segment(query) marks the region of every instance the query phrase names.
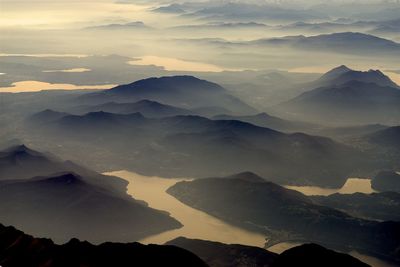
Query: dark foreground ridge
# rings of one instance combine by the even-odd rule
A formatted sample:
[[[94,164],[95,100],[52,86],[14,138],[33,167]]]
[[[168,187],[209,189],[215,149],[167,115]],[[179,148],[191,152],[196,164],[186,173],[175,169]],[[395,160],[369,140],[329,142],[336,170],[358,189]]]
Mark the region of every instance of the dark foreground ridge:
[[[190,252],[178,247],[171,246],[149,245],[143,245],[139,243],[104,243],[97,246],[74,239],[63,245],[56,245],[50,239],[36,238],[25,234],[12,227],[6,227],[0,224],[0,265],[7,267],[40,267],[44,266],[49,267],[76,267],[80,266],[91,267],[134,266],[152,266],[203,267],[207,266],[204,262],[195,255]]]
[[[221,243],[201,240],[196,240],[181,237],[168,242],[167,245],[174,245],[189,250],[197,255],[212,267],[246,267],[250,266],[255,267],[294,267],[298,266],[313,267],[338,267],[342,266],[361,267],[367,267],[368,265],[349,255],[336,252],[325,248],[315,244],[306,244],[288,250],[279,255],[257,247],[234,244],[229,245]]]

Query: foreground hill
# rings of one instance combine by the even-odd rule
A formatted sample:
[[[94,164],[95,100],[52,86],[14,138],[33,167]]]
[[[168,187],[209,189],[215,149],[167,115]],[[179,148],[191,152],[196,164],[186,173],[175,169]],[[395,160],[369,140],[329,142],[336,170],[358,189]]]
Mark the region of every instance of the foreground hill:
[[[19,231],[12,227],[6,227],[0,224],[0,265],[10,267],[18,267],[22,266],[37,267],[47,266],[48,267],[70,267],[75,266],[98,267],[123,266],[170,266],[185,267],[189,266],[198,267],[207,267],[205,263],[192,253],[180,248],[172,246],[144,245],[137,243],[104,243],[97,246],[74,239],[63,245],[56,245],[50,239],[37,238],[27,235]]]
[[[93,152],[89,164],[117,165],[116,169],[128,169],[148,175],[156,175],[166,177],[199,177],[228,174],[250,170],[259,173],[275,182],[291,184],[310,184],[328,187],[340,187],[355,170],[368,170],[373,167],[367,156],[356,150],[327,138],[312,136],[300,133],[286,134],[270,129],[235,120],[211,120],[197,116],[179,116],[157,119],[146,118],[138,113],[124,115],[100,112],[78,116],[66,116],[51,123],[41,124],[39,128],[30,129],[31,139],[35,138],[40,145],[46,145],[50,140],[63,145],[60,149],[69,153],[68,157],[81,158],[86,151]]]
[[[172,245],[183,248],[197,255],[207,263],[211,267],[278,267],[301,266],[315,267],[319,266],[334,267],[340,266],[367,267],[368,265],[348,255],[335,252],[314,244],[308,244],[296,247],[288,250],[279,255],[260,248],[235,244],[226,245],[222,243],[200,240],[195,240],[181,237],[167,242],[167,245]]]
[[[233,224],[263,233],[268,237],[267,247],[285,241],[311,242],[321,244],[344,251],[356,249],[365,253],[400,260],[399,250],[400,246],[400,224],[393,222],[380,223],[357,218],[335,209],[316,204],[308,197],[298,192],[287,189],[270,182],[234,176],[226,178],[214,178],[200,179],[189,182],[180,182],[168,189],[168,193],[189,206],[203,211]]]
[[[0,183],[0,211],[3,223],[15,226],[38,236],[49,237],[58,242],[65,242],[74,237],[91,241],[96,243],[108,241],[135,241],[150,235],[181,227],[180,223],[171,217],[167,213],[149,208],[146,203],[132,199],[127,195],[118,194],[104,188],[87,183],[83,177],[73,173],[62,173],[44,177],[37,177],[23,181],[19,180],[5,181]]]
[[[365,72],[351,70],[345,67],[340,67],[329,72],[323,76],[313,84],[310,91],[306,92],[291,100],[278,106],[278,109],[289,114],[295,114],[300,118],[323,122],[354,124],[369,124],[373,123],[392,124],[397,123],[400,117],[400,92],[399,87],[379,70],[372,70]]]
[[[234,113],[255,113],[254,109],[233,96],[229,94],[227,90],[217,84],[191,76],[170,76],[172,77],[151,78],[137,81],[131,84],[121,85],[111,89],[89,94],[79,97],[78,101],[85,103],[96,103],[100,104],[112,101],[117,102],[130,102],[144,100],[148,100],[160,102],[169,105],[176,106],[182,108],[198,108],[214,106],[227,109]]]

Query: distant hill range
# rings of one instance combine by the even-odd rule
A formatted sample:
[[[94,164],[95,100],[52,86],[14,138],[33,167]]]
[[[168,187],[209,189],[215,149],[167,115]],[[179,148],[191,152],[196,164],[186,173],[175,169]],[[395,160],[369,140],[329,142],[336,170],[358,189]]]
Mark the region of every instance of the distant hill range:
[[[344,66],[340,66],[323,75],[320,79],[308,85],[310,90],[287,102],[281,104],[277,106],[277,110],[293,118],[315,121],[320,123],[343,124],[372,124],[376,123],[392,125],[400,122],[400,88],[388,77],[378,70],[370,70],[365,72],[352,70]]]
[[[340,187],[356,169],[369,169],[373,167],[367,156],[355,149],[326,138],[299,133],[287,134],[236,120],[212,120],[198,116],[177,116],[154,119],[147,118],[139,113],[127,114],[118,114],[102,112],[96,112],[83,115],[69,115],[48,123],[35,122],[39,128],[30,127],[29,130],[41,143],[50,139],[65,145],[59,149],[68,148],[69,157],[79,157],[85,151],[92,151],[91,166],[100,162],[116,164],[120,169],[128,169],[148,175],[156,175],[166,177],[203,177],[218,174],[224,175],[249,170],[259,173],[275,182],[290,184],[308,184],[332,187]],[[101,147],[101,152],[95,152]],[[101,154],[101,159],[95,156]],[[79,142],[79,146],[73,145]]]

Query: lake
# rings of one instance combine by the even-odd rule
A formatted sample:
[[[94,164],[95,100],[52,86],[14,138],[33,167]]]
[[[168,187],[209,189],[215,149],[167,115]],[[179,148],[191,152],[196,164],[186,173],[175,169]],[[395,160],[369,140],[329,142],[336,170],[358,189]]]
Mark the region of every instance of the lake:
[[[349,178],[345,184],[342,188],[335,189],[331,189],[314,186],[285,186],[286,188],[298,191],[306,195],[322,195],[327,196],[335,193],[348,194],[357,193],[357,192],[369,194],[377,191],[372,190],[371,183],[371,179],[353,178]]]
[[[181,236],[189,238],[208,240],[231,244],[240,244],[259,247],[264,247],[265,243],[265,236],[258,233],[245,230],[229,224],[203,212],[192,208],[184,204],[168,194],[166,190],[177,182],[190,179],[174,179],[144,176],[136,173],[125,171],[117,171],[104,174],[117,176],[129,182],[128,188],[128,192],[133,198],[147,202],[150,207],[155,209],[167,211],[175,218],[184,225],[182,228],[161,233],[138,241],[145,244],[163,244],[168,241]],[[341,189],[327,189],[316,187],[288,187],[302,192],[305,194],[314,194],[351,193],[362,191],[366,193],[372,192],[370,180],[366,179],[351,178],[347,182]],[[385,262],[376,258],[353,251],[349,254],[367,263],[373,267],[394,267],[395,265]],[[270,247],[268,250],[276,253],[280,253],[295,246],[301,245],[301,243],[283,242]]]

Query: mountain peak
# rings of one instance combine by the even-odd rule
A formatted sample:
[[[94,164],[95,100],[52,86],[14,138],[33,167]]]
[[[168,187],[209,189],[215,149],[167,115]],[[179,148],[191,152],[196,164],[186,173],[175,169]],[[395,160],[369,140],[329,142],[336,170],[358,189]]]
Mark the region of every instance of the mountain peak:
[[[40,181],[53,184],[61,184],[68,185],[84,183],[81,176],[71,172],[66,172],[64,173],[60,173],[50,177],[41,178]]]
[[[224,88],[223,88],[217,84],[188,75],[182,75],[178,76],[171,76],[155,77],[144,79],[125,85],[121,85],[106,91],[111,92],[123,92],[138,93],[143,90],[149,92],[149,91],[160,90],[164,91],[167,90],[171,91],[182,90],[190,90],[192,91],[200,89],[205,90],[209,90],[224,91]]]
[[[232,175],[227,177],[227,178],[232,179],[237,179],[246,181],[251,182],[266,182],[266,180],[254,173],[249,171],[245,172],[244,172]]]
[[[9,148],[6,150],[4,151],[6,152],[11,156],[26,155],[30,154],[28,155],[36,156],[41,155],[40,153],[33,150],[29,148],[24,144],[20,144],[22,145],[17,145]]]
[[[398,85],[393,82],[389,77],[379,70],[375,70],[371,69],[367,71],[361,71],[353,70],[344,65],[342,65],[324,74],[318,81],[322,86],[331,85],[342,85],[349,82],[354,81],[365,83],[373,83],[380,86],[388,86],[398,88]]]
[[[340,76],[348,72],[354,71],[353,70],[349,68],[345,65],[342,65],[335,68],[334,68],[323,75],[320,79],[320,80],[325,81],[327,81],[335,79]]]

